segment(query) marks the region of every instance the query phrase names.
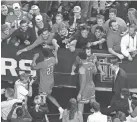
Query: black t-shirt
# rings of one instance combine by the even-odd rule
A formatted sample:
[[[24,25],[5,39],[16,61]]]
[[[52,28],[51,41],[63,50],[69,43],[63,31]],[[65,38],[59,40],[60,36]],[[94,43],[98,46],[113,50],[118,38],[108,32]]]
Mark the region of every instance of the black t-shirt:
[[[40,106],[40,110],[37,112],[35,108],[36,107],[31,107],[29,110],[29,112],[33,119],[33,122],[42,122],[40,121],[45,122],[46,122],[45,119],[45,114],[49,113],[48,112],[48,110],[47,105],[43,105],[45,106]]]
[[[86,43],[91,42],[95,40],[95,36],[91,33],[88,34],[87,38],[84,38],[81,34],[80,32],[78,33],[74,36],[74,39],[78,40],[77,41],[76,48],[83,48],[88,44]]]
[[[18,29],[14,32],[13,33],[11,36],[11,40],[16,37],[16,38],[20,40],[20,44],[23,44],[24,46],[24,41],[26,40],[30,41],[31,45],[36,39],[36,35],[33,29],[33,28],[28,27],[27,31],[25,32],[22,31],[21,28]]]
[[[55,34],[54,39],[56,39],[58,44],[60,47],[61,48],[66,48],[66,44],[68,43],[63,43],[63,40],[68,39],[70,39],[71,42],[72,38],[72,33],[69,33],[69,31],[67,36],[62,36],[57,33]]]

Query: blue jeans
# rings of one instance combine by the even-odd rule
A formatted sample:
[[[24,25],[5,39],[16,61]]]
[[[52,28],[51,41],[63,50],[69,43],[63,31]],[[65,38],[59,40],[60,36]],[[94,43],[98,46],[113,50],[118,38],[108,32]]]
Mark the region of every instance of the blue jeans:
[[[89,19],[91,16],[92,9],[93,5],[93,1],[81,1],[81,8],[82,6],[81,10],[82,8],[81,13],[82,19]]]

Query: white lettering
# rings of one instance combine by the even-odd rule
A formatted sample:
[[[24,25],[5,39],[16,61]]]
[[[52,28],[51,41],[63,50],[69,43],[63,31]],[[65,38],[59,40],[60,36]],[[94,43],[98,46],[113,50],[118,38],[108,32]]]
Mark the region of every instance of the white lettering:
[[[9,70],[12,76],[18,76],[16,70],[15,70],[17,67],[17,61],[15,59],[9,58],[1,58],[1,75],[6,75],[6,70]],[[10,65],[5,64],[8,63],[9,61]]]
[[[19,69],[17,66],[17,61],[15,59],[9,58],[1,58],[1,75],[8,75],[7,72],[7,70],[9,70],[11,74],[11,76],[18,76],[18,73],[21,74],[26,71],[30,71],[30,73],[29,74],[33,76],[36,76],[36,70],[31,70],[30,65],[32,62],[32,60],[28,60],[22,59],[19,61]]]
[[[30,75],[35,76],[36,76],[36,70],[31,70],[30,66],[27,66],[24,64],[29,64],[30,65],[32,62],[32,60],[25,60],[23,59],[19,61],[19,67],[21,70],[30,71]],[[19,71],[19,74],[21,74],[25,71]]]

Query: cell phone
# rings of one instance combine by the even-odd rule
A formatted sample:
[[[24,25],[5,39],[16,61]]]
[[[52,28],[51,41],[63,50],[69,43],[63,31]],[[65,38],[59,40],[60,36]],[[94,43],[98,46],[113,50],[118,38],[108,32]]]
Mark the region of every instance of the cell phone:
[[[22,106],[22,103],[17,103],[17,106]]]
[[[32,77],[33,80],[37,80],[37,77]]]

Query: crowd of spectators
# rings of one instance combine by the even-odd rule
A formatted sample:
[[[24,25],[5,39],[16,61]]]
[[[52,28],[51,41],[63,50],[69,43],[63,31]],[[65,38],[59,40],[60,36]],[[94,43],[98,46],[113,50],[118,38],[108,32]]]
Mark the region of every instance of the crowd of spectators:
[[[5,43],[10,45],[14,45],[16,47],[20,46],[23,48],[16,53],[17,56],[24,52],[37,48],[41,48],[48,49],[52,54],[52,51],[57,52],[61,48],[68,50],[73,53],[77,49],[82,49],[87,48],[100,51],[104,50],[120,59],[126,59],[130,61],[136,56],[137,52],[137,12],[136,8],[129,8],[131,2],[119,1],[106,1],[97,0],[93,1],[77,1],[72,2],[64,1],[63,2],[59,1],[15,1],[2,1],[1,10],[1,44]],[[1,93],[4,94],[7,100],[1,102],[2,120],[4,122],[12,121],[13,122],[47,122],[49,121],[47,116],[48,110],[47,104],[45,103],[45,99],[42,95],[35,96],[34,101],[34,105],[30,107],[27,104],[27,99],[33,95],[32,86],[36,78],[31,78],[28,74],[24,73],[20,75],[20,79],[16,81],[14,88],[1,89]],[[122,89],[121,94],[121,98],[117,101],[113,101],[109,107],[102,110],[98,102],[94,102],[90,105],[92,114],[87,117],[87,122],[105,122],[109,121],[118,122],[137,122],[137,100],[135,94],[132,100],[128,89]],[[78,109],[77,100],[73,97],[69,102],[68,108],[64,110],[62,120],[64,122],[83,122],[83,118],[82,114]],[[103,73],[103,72],[99,67],[98,69]],[[123,7],[122,11],[121,11],[120,7]]]

